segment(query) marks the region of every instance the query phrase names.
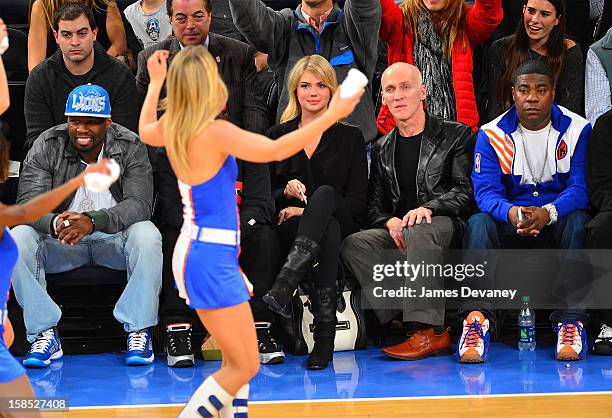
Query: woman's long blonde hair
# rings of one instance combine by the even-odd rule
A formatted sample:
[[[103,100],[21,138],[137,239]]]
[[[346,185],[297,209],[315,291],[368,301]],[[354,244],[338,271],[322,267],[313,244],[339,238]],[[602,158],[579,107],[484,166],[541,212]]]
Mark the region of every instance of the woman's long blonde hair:
[[[173,162],[174,168],[186,172],[189,168],[189,149],[194,138],[208,126],[219,114],[227,103],[228,95],[227,89],[219,74],[216,62],[207,50],[201,46],[188,46],[178,53],[172,61],[168,71],[166,82],[167,96],[162,102],[161,107],[165,110],[164,133],[167,153]]]
[[[423,0],[403,0],[400,6],[404,17],[404,30],[412,32],[412,38],[416,40],[418,36],[417,29],[418,18],[421,11],[430,15],[436,32],[441,38],[447,59],[451,61],[452,48],[455,41],[459,36],[462,40],[464,52],[467,46],[464,34],[465,30],[465,18],[468,8],[464,0],[447,0],[447,5],[440,11],[432,14],[425,5]],[[448,33],[448,42],[444,35]]]
[[[53,19],[56,12],[63,4],[73,2],[85,4],[94,10],[95,9],[102,10],[104,6],[108,7],[112,5],[116,5],[116,0],[40,0],[42,3],[46,22],[51,31],[53,28]],[[29,7],[29,21],[31,16],[32,6],[36,0],[31,0]]]
[[[287,83],[287,90],[289,97],[288,103],[280,118],[280,122],[283,123],[293,119],[301,115],[301,108],[297,96],[297,90],[300,79],[306,71],[310,71],[324,84],[330,89],[331,93],[330,98],[338,88],[338,84],[335,71],[326,59],[319,55],[312,55],[301,58],[294,66],[290,72]]]

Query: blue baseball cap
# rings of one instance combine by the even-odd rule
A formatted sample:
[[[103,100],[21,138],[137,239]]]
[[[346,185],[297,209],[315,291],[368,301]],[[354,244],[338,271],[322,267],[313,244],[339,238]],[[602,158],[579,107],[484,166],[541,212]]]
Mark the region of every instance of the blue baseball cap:
[[[101,118],[111,118],[111,110],[110,99],[107,91],[103,88],[99,86],[90,84],[86,84],[77,87],[70,92],[66,103],[65,116],[83,116]]]

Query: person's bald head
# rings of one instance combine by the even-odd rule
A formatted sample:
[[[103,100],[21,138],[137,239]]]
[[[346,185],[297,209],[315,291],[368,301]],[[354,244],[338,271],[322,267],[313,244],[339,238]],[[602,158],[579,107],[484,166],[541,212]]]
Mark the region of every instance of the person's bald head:
[[[386,104],[396,121],[407,120],[411,118],[418,112],[424,112],[422,102],[425,100],[426,92],[419,69],[415,66],[404,62],[398,62],[388,67],[382,75],[381,83],[382,87],[383,103]]]
[[[381,81],[384,87],[384,79],[393,76],[416,76],[418,80],[419,84],[423,84],[422,80],[422,76],[420,70],[414,65],[408,63],[402,62],[397,62],[388,67],[383,73]]]

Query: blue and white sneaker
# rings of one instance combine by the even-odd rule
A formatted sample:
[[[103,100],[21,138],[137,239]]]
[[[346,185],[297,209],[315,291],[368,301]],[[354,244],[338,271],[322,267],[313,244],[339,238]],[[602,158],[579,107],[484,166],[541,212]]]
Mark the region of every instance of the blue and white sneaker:
[[[480,311],[471,311],[463,322],[463,331],[457,346],[457,355],[460,363],[482,363],[486,361],[490,342],[489,322]]]
[[[557,342],[555,354],[556,359],[562,361],[572,361],[584,359],[587,351],[587,338],[586,331],[581,321],[565,321],[557,324],[554,328],[554,330],[557,334]]]
[[[129,332],[127,344],[128,346],[126,356],[126,363],[131,366],[142,365],[149,365],[153,363],[154,357],[152,346],[150,329],[140,330],[142,331]]]
[[[32,344],[22,363],[26,368],[44,368],[49,366],[52,360],[60,359],[63,355],[61,344],[54,328],[50,328],[38,335],[36,339]]]

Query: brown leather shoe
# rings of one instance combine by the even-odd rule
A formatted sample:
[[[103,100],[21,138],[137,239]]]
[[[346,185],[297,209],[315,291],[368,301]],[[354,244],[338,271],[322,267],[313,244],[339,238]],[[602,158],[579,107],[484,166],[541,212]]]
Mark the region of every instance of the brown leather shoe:
[[[434,334],[433,328],[428,328],[415,331],[409,338],[402,343],[397,345],[385,348],[382,350],[384,354],[393,358],[404,360],[419,360],[429,356],[445,356],[451,354],[450,345],[450,338],[447,329],[443,333],[439,335]]]

